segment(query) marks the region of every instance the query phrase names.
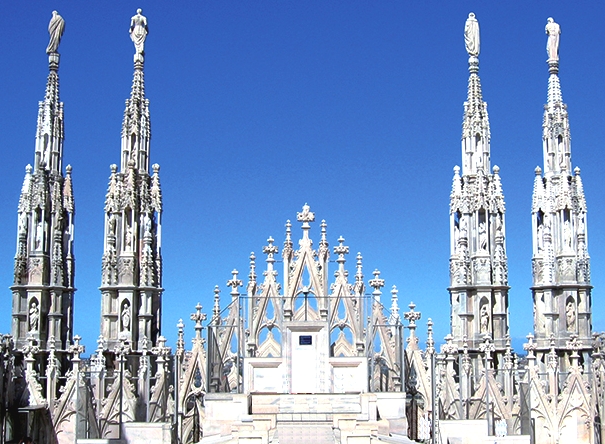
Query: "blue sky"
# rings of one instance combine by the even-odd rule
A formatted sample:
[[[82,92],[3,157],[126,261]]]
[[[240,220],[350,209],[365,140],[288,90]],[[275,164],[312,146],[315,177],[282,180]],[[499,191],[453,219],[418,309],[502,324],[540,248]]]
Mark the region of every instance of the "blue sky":
[[[544,27],[550,15],[561,25],[560,74],[564,101],[568,104],[571,125],[573,166],[580,166],[588,203],[589,252],[592,260],[594,330],[605,330],[605,304],[601,296],[605,283],[605,177],[602,166],[605,132],[605,27],[603,2],[539,2],[267,1],[192,2],[78,2],[56,1],[6,2],[0,19],[2,74],[0,85],[0,152],[2,156],[0,247],[0,332],[10,332],[11,291],[17,220],[16,209],[26,164],[33,162],[37,104],[43,97],[47,73],[47,25],[54,8],[67,20],[61,47],[61,97],[65,104],[64,165],[72,164],[76,203],[76,278],[75,329],[91,352],[99,333],[100,283],[105,192],[111,164],[119,162],[121,121],[132,78],[134,47],[128,36],[129,19],[140,6],[151,28],[146,43],[146,92],[150,101],[152,132],[151,161],[160,163],[164,203],[163,228],[164,288],[163,333],[174,347],[177,319],[185,318],[189,338],[194,328],[188,318],[198,300],[210,312],[214,285],[219,284],[227,301],[226,281],[235,267],[246,277],[250,251],[256,252],[260,269],[267,237],[273,236],[281,248],[285,224],[307,201],[318,220],[326,219],[331,248],[341,234],[351,249],[347,265],[353,271],[356,251],[363,253],[366,280],[377,267],[386,281],[384,301],[388,302],[390,286],[398,285],[401,307],[413,300],[423,315],[421,337],[427,317],[433,318],[438,340],[449,332],[449,226],[448,207],[453,167],[461,162],[460,134],[468,75],[463,30],[468,12],[475,11],[481,27],[480,75],[490,117],[492,165],[499,165],[507,206],[507,245],[509,264],[511,334],[517,347],[532,328],[530,203],[535,167],[542,164],[541,123],[548,79]],[[313,225],[312,236],[318,241],[319,223]],[[297,222],[292,232],[301,234]]]

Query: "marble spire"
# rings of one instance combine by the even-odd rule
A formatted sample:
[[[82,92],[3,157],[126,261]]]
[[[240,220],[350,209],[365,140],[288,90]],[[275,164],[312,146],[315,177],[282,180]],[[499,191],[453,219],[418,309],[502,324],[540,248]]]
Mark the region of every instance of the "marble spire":
[[[150,141],[151,137],[149,103],[145,95],[144,72],[144,44],[148,29],[147,20],[139,9],[131,21],[130,36],[135,45],[134,71],[130,95],[126,101],[121,134],[121,166],[112,165],[105,205],[105,233],[101,291],[103,300],[101,333],[108,341],[107,348],[112,349],[121,340],[129,341],[135,350],[149,339],[153,346],[160,335],[162,280],[161,234],[162,197],[159,176],[159,165],[155,164],[149,169]]]
[[[461,349],[467,337],[470,350],[477,350],[487,333],[494,339],[498,357],[504,353],[506,336],[508,332],[508,276],[505,240],[505,208],[503,191],[498,166],[490,167],[490,128],[486,104],[483,100],[480,79],[478,74],[480,46],[479,24],[474,14],[470,13],[465,25],[464,36],[469,66],[467,99],[464,104],[462,132],[462,169],[455,167],[450,199],[450,234],[451,238],[450,273],[451,333],[456,344]]]
[[[543,129],[543,168],[536,167],[532,200],[533,257],[532,261],[534,312],[534,328],[537,347],[537,356],[543,356],[550,351],[553,339],[555,350],[564,350],[571,335],[578,335],[585,351],[589,348],[591,329],[591,304],[590,263],[587,246],[587,208],[579,167],[572,171],[571,156],[571,138],[568,111],[562,97],[559,75],[559,47],[561,27],[550,17],[546,23],[548,67],[549,73],[546,105],[544,106]],[[563,360],[560,365],[565,368],[568,362]]]
[[[60,353],[67,348],[72,338],[74,279],[74,259],[73,244],[75,211],[71,172],[71,166],[67,166],[63,175],[64,107],[59,94],[59,59],[58,48],[64,30],[65,22],[54,10],[48,28],[50,39],[47,49],[49,69],[44,99],[39,102],[35,144],[34,167],[27,166],[18,208],[17,251],[15,258],[14,284],[11,288],[13,295],[13,336],[18,347],[24,346],[29,335],[38,341],[41,348],[53,346]]]
[[[486,103],[483,100],[480,78],[478,74],[479,70],[479,53],[480,45],[479,24],[474,14],[470,13],[465,26],[465,44],[468,55],[469,73],[467,100],[464,104],[464,113],[462,129],[462,150],[463,162],[462,171],[463,175],[475,174],[480,170],[487,174],[490,170],[490,129]]]

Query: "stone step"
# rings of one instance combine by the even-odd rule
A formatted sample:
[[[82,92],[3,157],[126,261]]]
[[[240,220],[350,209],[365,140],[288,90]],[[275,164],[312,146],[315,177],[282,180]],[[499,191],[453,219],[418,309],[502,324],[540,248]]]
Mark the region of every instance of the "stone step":
[[[309,443],[318,444],[335,444],[334,431],[331,424],[327,424],[324,422],[289,422],[287,423],[278,423],[275,436],[280,444],[305,444]]]

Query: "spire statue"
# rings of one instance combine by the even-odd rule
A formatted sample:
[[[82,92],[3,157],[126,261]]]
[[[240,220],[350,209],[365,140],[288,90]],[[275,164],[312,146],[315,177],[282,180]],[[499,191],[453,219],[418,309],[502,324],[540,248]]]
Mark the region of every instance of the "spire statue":
[[[480,50],[480,43],[479,24],[476,18],[474,13],[470,12],[465,24],[465,30],[464,34],[465,38],[465,44],[467,53],[472,57],[478,57]]]
[[[54,10],[48,27],[48,31],[50,36],[50,40],[46,50],[47,54],[57,53],[61,38],[64,32],[65,27],[65,23],[64,19],[60,16],[56,10]]]
[[[545,31],[548,36],[547,45],[546,47],[548,56],[548,61],[558,62],[559,58],[559,50],[560,28],[559,24],[557,24],[551,16],[547,20],[547,24],[545,28]]]
[[[144,55],[144,47],[145,41],[148,31],[147,21],[146,17],[142,15],[142,9],[138,8],[136,15],[131,18],[130,32],[130,36],[135,46],[135,55]]]

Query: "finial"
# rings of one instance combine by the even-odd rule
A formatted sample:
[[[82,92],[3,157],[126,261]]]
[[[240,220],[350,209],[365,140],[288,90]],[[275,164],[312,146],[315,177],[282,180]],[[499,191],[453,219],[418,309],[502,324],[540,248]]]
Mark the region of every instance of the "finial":
[[[232,288],[231,293],[232,297],[237,297],[239,294],[237,288],[243,286],[243,281],[237,278],[239,273],[238,270],[234,269],[231,273],[232,273],[232,279],[228,280],[226,285]]]
[[[135,65],[138,61],[141,65],[144,61],[144,46],[148,30],[147,21],[146,17],[142,15],[142,9],[138,8],[136,14],[132,17],[129,31],[131,40],[133,41],[135,48],[135,53],[134,57]]]
[[[356,263],[356,276],[355,274],[356,281],[362,281],[364,276],[363,277],[362,266],[362,256],[360,252],[358,252],[356,258],[357,262]]]
[[[538,176],[542,174],[542,170],[540,166],[537,166],[535,169],[535,175]]]
[[[577,176],[579,176],[581,172],[580,168],[576,166],[574,169],[574,174]]]
[[[435,353],[435,346],[434,348],[435,342],[433,336],[433,322],[431,318],[428,318],[427,323],[427,333],[426,348],[426,352],[429,356]]]
[[[459,176],[460,174],[460,167],[457,165],[453,168],[455,176]]]
[[[373,273],[374,277],[375,278],[369,281],[369,285],[374,289],[373,293],[372,293],[375,298],[376,302],[379,302],[380,297],[381,293],[380,289],[385,286],[385,281],[379,277],[380,275],[380,271],[376,269],[375,269]]]
[[[190,319],[196,323],[194,327],[196,331],[196,339],[201,339],[202,321],[206,321],[207,317],[206,314],[201,312],[203,306],[198,302],[196,306],[195,305],[196,312],[190,315]],[[215,286],[215,294],[217,291],[219,286]]]
[[[153,172],[154,174],[158,174],[160,170],[160,165],[156,163],[155,162],[152,166]]]
[[[334,249],[334,253],[338,255],[337,264],[338,262],[340,271],[344,271],[344,265],[346,261],[345,259],[345,255],[349,253],[349,247],[344,245],[345,240],[341,235],[338,240],[339,244],[339,245],[335,246]]]
[[[271,236],[267,239],[268,245],[263,247],[263,253],[268,255],[267,256],[266,262],[269,264],[270,268],[275,261],[274,256],[274,255],[278,253],[278,247],[275,245],[273,245],[274,240]]]
[[[494,165],[493,169],[493,173],[496,175],[498,175],[500,170],[499,166],[495,165]]]
[[[308,223],[314,221],[315,217],[314,213],[310,211],[310,206],[306,203],[305,203],[302,208],[302,212],[298,213],[297,214],[297,219],[299,222],[303,222],[303,227],[306,225],[308,228]]]
[[[52,69],[57,69],[59,61],[58,49],[65,27],[65,20],[60,16],[56,10],[54,10],[48,26],[48,30],[50,37],[49,43],[46,49],[46,53],[49,55],[49,63]]]

